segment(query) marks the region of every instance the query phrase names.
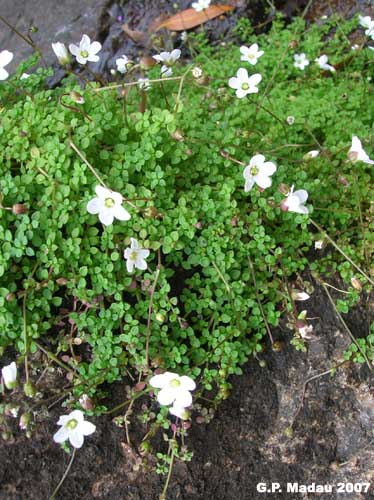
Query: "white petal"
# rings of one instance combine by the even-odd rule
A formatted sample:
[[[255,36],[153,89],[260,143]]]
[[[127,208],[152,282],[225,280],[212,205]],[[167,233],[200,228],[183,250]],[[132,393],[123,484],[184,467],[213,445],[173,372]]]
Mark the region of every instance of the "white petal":
[[[188,410],[186,410],[186,408],[174,405],[173,406],[169,408],[169,412],[173,415],[183,420],[187,420],[190,418],[190,414]]]
[[[263,164],[265,160],[265,156],[261,154],[257,154],[252,157],[250,161],[249,167],[254,167],[254,166],[258,168],[262,167]]]
[[[245,184],[244,190],[245,192],[249,192],[252,188],[254,186],[255,182],[253,178],[253,177],[246,179]]]
[[[90,422],[86,421],[84,421],[80,423],[77,428],[81,434],[82,433],[85,436],[87,436],[95,432],[96,428],[96,426]]]
[[[150,250],[148,249],[139,249],[138,254],[139,257],[143,259],[146,259],[149,255],[150,254]]]
[[[56,443],[61,443],[65,441],[69,438],[70,432],[69,430],[64,427],[62,427],[54,434],[53,439]]]
[[[231,77],[228,82],[229,87],[234,89],[238,89],[240,87],[240,83],[237,77]]]
[[[118,219],[119,220],[126,221],[130,219],[132,217],[131,216],[127,210],[121,205],[116,205],[113,207],[113,211],[114,217]]]
[[[178,406],[187,407],[191,405],[192,403],[192,396],[190,392],[186,390],[178,390],[178,393],[176,394],[175,401],[175,405]]]
[[[100,212],[103,208],[104,207],[103,200],[102,200],[98,198],[94,198],[87,203],[87,211],[91,214],[96,214]]]
[[[70,415],[64,415],[60,416],[59,421],[58,419],[57,425],[65,425],[70,419]]]
[[[237,72],[237,78],[242,82],[247,82],[248,80],[248,73],[246,69],[244,68],[239,68],[239,70]]]
[[[88,35],[84,34],[80,42],[80,49],[81,51],[85,51],[89,52],[91,43],[90,41],[90,37]]]
[[[88,59],[87,58],[82,56],[80,52],[77,56],[76,54],[76,59],[79,64],[85,65]]]
[[[84,415],[82,411],[80,410],[73,410],[69,415],[69,420],[75,419],[77,422],[83,422],[84,420]]]
[[[80,53],[80,49],[77,45],[73,44],[69,44],[69,51],[70,51],[72,55],[76,56]]]
[[[105,225],[109,225],[113,223],[114,217],[113,211],[112,208],[110,208],[104,207],[99,213],[99,218],[100,222]]]
[[[147,269],[147,264],[145,260],[141,258],[138,257],[136,260],[135,265],[136,268],[140,270],[144,270]]]
[[[176,398],[176,391],[174,388],[166,387],[161,389],[157,396],[157,399],[160,405],[169,405],[173,403]],[[192,399],[191,397],[191,401],[192,403]],[[183,403],[182,405],[179,406],[183,406]]]
[[[187,376],[181,376],[180,379],[181,384],[182,388],[188,391],[192,391],[196,388],[196,384],[194,381],[194,380]]]
[[[102,46],[100,42],[95,41],[91,44],[90,51],[90,55],[94,55],[101,50]]]
[[[250,50],[247,46],[241,46],[240,49],[241,54],[245,57],[245,60],[247,60],[248,52],[249,54]]]
[[[133,250],[137,250],[139,248],[138,241],[134,238],[131,237],[130,239],[131,243],[131,249]]]
[[[175,61],[180,58],[181,53],[180,49],[176,49],[172,50],[171,54],[171,58]]]
[[[297,197],[300,203],[304,203],[306,202],[308,198],[308,194],[307,191],[302,189],[303,190],[298,190],[293,193],[293,195]]]
[[[265,175],[270,176],[274,174],[277,168],[275,164],[272,162],[265,162],[260,168],[260,172]]]
[[[6,70],[0,67],[0,81],[5,80],[8,78],[9,74]]]
[[[271,186],[272,182],[271,178],[265,175],[264,175],[259,174],[254,177],[255,181],[260,188],[265,189]]]
[[[5,66],[11,62],[13,58],[13,53],[7,50],[4,50],[0,52],[0,67],[4,67]]]
[[[170,372],[164,372],[166,373],[156,375],[152,377],[149,381],[149,383],[152,387],[157,388],[162,388],[166,386],[172,380],[178,376],[177,374]]]
[[[251,86],[255,86],[259,84],[262,79],[262,78],[261,74],[253,74],[249,79],[248,84]]]
[[[100,57],[96,55],[90,55],[87,57],[87,61],[92,62],[98,62],[100,59]]]
[[[126,267],[128,272],[131,273],[133,271],[135,263],[132,259],[128,258],[126,262]]]
[[[84,440],[84,437],[82,433],[76,428],[70,433],[69,438],[71,445],[75,448],[81,448],[83,444]]]
[[[249,92],[250,94],[250,89],[245,90],[241,88],[238,88],[236,91],[236,96],[239,98],[244,98]]]
[[[95,187],[95,191],[97,195],[100,199],[104,200],[107,198],[111,198],[112,196],[112,191],[100,185],[98,185]]]
[[[161,55],[153,55],[155,56],[151,56],[158,62],[163,62],[163,57],[162,59]]]

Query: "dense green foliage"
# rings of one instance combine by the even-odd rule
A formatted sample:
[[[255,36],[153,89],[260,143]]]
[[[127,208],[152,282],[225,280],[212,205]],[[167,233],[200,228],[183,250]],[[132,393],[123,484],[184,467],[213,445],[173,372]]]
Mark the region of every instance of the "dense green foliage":
[[[116,90],[97,92],[98,84],[81,90],[72,75],[55,90],[45,90],[46,71],[40,70],[26,80],[10,79],[19,91],[5,81],[0,84],[0,186],[2,207],[25,204],[28,213],[16,214],[11,210],[0,210],[0,348],[15,344],[20,353],[37,351],[36,339],[54,354],[69,352],[69,344],[82,359],[76,366],[85,384],[78,391],[93,394],[97,385],[145,369],[148,334],[150,366],[188,374],[206,388],[219,388],[223,398],[228,375],[240,372],[240,366],[254,353],[261,351],[266,328],[261,307],[269,325],[277,325],[282,312],[291,310],[286,281],[309,266],[314,241],[323,238],[309,222],[309,216],[283,211],[278,207],[284,196],[278,188],[282,184],[308,190],[310,215],[356,263],[369,272],[373,254],[373,206],[371,198],[372,165],[347,161],[352,135],[358,135],[372,158],[374,150],[373,118],[374,112],[372,83],[368,80],[374,54],[367,49],[352,51],[347,36],[358,21],[343,23],[327,37],[337,20],[333,19],[307,29],[300,19],[285,30],[277,20],[268,34],[256,37],[244,21],[237,29],[246,45],[257,42],[265,53],[254,68],[240,61],[239,46],[224,46],[213,52],[205,43],[194,61],[210,79],[201,86],[190,74],[184,79],[178,103],[179,80],[153,84],[148,93],[145,113],[137,112],[141,96],[137,88],[131,87],[126,103]],[[71,140],[110,188],[123,194],[132,219],[105,227],[85,209],[98,182],[87,165],[69,145]],[[228,158],[227,154],[246,164],[258,152],[278,165],[271,187],[262,192],[256,186],[248,193],[244,192],[243,167]],[[357,300],[358,292],[350,286],[350,278],[358,273],[327,241],[321,257],[310,266],[317,275],[338,270],[352,293],[347,302]],[[239,100],[226,83],[242,67],[262,75],[258,94]],[[128,274],[123,254],[132,237],[151,250],[147,270]],[[335,74],[323,72],[313,63],[303,71],[293,67],[293,53],[305,52],[311,61],[324,52],[338,69]],[[73,89],[84,95],[85,104],[75,104],[67,94]],[[322,151],[316,159],[302,159],[312,148]],[[159,78],[159,68],[152,68],[148,77]],[[187,68],[176,68],[173,73],[182,75]],[[295,117],[292,126],[286,122],[289,116]]]

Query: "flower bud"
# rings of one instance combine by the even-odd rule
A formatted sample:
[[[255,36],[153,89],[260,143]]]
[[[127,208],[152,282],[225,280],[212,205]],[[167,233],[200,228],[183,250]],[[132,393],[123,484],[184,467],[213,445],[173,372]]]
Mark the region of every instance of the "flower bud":
[[[351,279],[351,283],[353,287],[357,290],[361,292],[362,290],[362,285],[360,281],[355,277],[352,277]]]
[[[71,99],[78,104],[83,104],[85,101],[82,95],[75,91],[71,91],[70,94]]]
[[[10,294],[9,292],[6,296],[6,301],[10,302],[14,300],[15,300],[16,297],[15,294],[10,292]]]
[[[152,57],[148,56],[144,56],[139,59],[140,68],[146,70],[147,70],[151,68],[157,64],[157,63]]]
[[[156,315],[156,319],[159,323],[163,323],[165,320],[165,315],[161,313],[157,313]]]
[[[83,409],[87,410],[91,410],[94,409],[94,405],[92,400],[87,394],[83,394],[79,399],[79,402]]]
[[[68,282],[69,281],[65,278],[61,277],[56,279],[56,283],[61,286],[63,286],[67,284]]]
[[[13,214],[17,215],[24,214],[28,212],[27,206],[25,204],[21,204],[17,203],[12,206],[12,210]]]
[[[315,158],[319,155],[319,151],[317,150],[311,150],[303,156],[303,160],[306,161],[310,161],[310,160]]]
[[[21,418],[20,416],[19,426],[21,430],[27,430],[29,426],[33,419],[33,415],[31,412],[27,412],[23,414],[22,414]]]
[[[25,383],[23,388],[25,396],[32,398],[36,395],[36,388],[30,381]]]

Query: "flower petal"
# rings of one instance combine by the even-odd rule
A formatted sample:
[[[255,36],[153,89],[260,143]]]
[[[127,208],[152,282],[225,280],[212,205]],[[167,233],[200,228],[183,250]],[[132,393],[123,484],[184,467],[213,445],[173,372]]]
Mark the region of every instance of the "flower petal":
[[[175,396],[175,406],[181,406],[186,408],[192,404],[192,396],[190,392],[186,390],[182,390],[180,388]]]
[[[245,90],[241,88],[238,88],[236,91],[236,96],[239,98],[243,98],[249,93],[251,93],[250,89]]]
[[[70,51],[72,55],[76,56],[80,53],[80,49],[77,45],[73,44],[69,44],[69,51]]]
[[[128,258],[128,260],[126,262],[126,267],[128,272],[131,273],[133,271],[135,263],[132,259]]]
[[[5,66],[11,62],[13,58],[13,53],[7,50],[4,50],[0,52],[0,67],[4,67]]]
[[[100,212],[103,209],[104,205],[103,200],[102,200],[98,198],[94,198],[87,203],[87,211],[91,214],[96,214]]]
[[[116,205],[113,207],[113,211],[114,217],[118,219],[119,220],[126,221],[130,219],[132,217],[131,216],[127,210],[121,205]]]
[[[91,43],[90,38],[88,35],[84,34],[80,42],[80,50],[84,51],[88,51],[89,53]]]
[[[241,82],[246,81],[248,81],[248,71],[244,68],[239,68],[239,70],[237,72],[237,77]]]
[[[260,172],[261,170],[261,174],[263,174],[269,176],[273,175],[275,172],[277,168],[275,164],[272,162],[265,162],[261,167]]]
[[[303,190],[298,190],[293,193],[293,195],[297,197],[300,203],[304,203],[307,201],[308,197],[308,193],[307,191],[302,189]]]
[[[0,81],[5,80],[8,78],[9,74],[5,69],[0,67]]]
[[[81,434],[82,433],[85,436],[87,436],[95,432],[96,428],[96,426],[90,422],[84,420],[84,421],[79,424],[77,428]]]
[[[239,88],[240,84],[240,83],[237,77],[231,77],[228,82],[230,88],[237,89]]]
[[[78,427],[71,432],[70,433],[69,438],[71,445],[75,448],[81,448],[83,444],[84,440],[84,436],[83,435],[78,429]]]
[[[160,405],[167,405],[165,406],[172,404],[176,398],[177,393],[175,389],[168,387],[166,387],[161,389],[157,396],[157,399]],[[182,404],[178,406],[183,406],[183,404]],[[191,398],[191,403],[192,401],[192,396]]]
[[[263,166],[265,160],[265,156],[261,154],[255,154],[251,159],[249,165],[250,167],[254,167],[254,166],[258,168],[262,167],[262,164]]]
[[[140,270],[144,270],[147,269],[147,264],[145,260],[138,256],[135,263],[135,267]]]
[[[180,377],[181,387],[184,389],[188,391],[192,391],[196,388],[196,384],[194,381],[194,380],[187,376],[182,376]]]
[[[109,225],[113,223],[114,218],[113,209],[104,207],[99,213],[99,218],[100,222],[105,225]]]
[[[65,441],[69,438],[70,431],[66,428],[64,427],[62,427],[54,434],[53,439],[56,443],[61,443]]]
[[[249,78],[248,83],[251,86],[255,86],[259,83],[261,82],[262,78],[261,74],[258,73],[253,75]]]
[[[265,189],[271,186],[272,182],[271,178],[265,175],[259,174],[254,177],[255,181],[260,188]]]
[[[102,46],[100,42],[96,41],[95,41],[91,44],[90,49],[90,55],[94,55],[101,50]]]
[[[162,388],[168,384],[171,380],[177,377],[178,376],[174,373],[170,372],[164,372],[166,373],[156,375],[152,377],[149,381],[149,383],[152,387],[157,388]]]
[[[255,182],[253,178],[253,177],[246,179],[245,184],[244,190],[245,192],[249,192],[252,188],[254,186]]]

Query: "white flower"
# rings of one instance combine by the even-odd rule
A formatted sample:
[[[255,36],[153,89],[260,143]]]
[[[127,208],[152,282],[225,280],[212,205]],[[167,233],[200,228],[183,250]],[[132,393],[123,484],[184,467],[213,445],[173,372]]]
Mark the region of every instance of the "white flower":
[[[315,250],[320,250],[322,249],[324,244],[324,240],[317,240],[316,242],[315,240],[314,246]]]
[[[167,51],[162,52],[158,55],[153,56],[153,60],[154,59],[158,62],[163,63],[161,70],[161,76],[164,77],[168,77],[172,75],[172,67],[179,58],[180,58],[181,52],[179,49],[175,49],[171,51],[173,52],[165,52]]]
[[[178,374],[170,372],[166,372],[162,374],[153,376],[150,380],[149,383],[152,387],[161,389],[156,397],[160,405],[170,405],[174,403],[174,408],[186,408],[192,404],[192,396],[190,392],[197,388],[195,383],[189,376],[179,376]]]
[[[2,368],[2,371],[1,369],[3,380],[5,385],[8,389],[12,389],[16,387],[17,383],[17,367],[15,362],[12,362],[12,363]]]
[[[295,117],[293,116],[288,116],[286,119],[286,120],[289,125],[293,125],[295,121]]]
[[[7,50],[4,50],[0,52],[0,81],[2,80],[6,80],[10,74],[3,68],[7,65],[12,61],[13,57],[13,53]]]
[[[231,88],[236,89],[236,95],[238,98],[242,98],[251,93],[257,93],[258,91],[257,85],[258,85],[263,77],[259,74],[255,74],[250,77],[248,75],[248,71],[244,68],[240,68],[237,72],[237,76],[230,78],[228,83]]]
[[[188,420],[190,417],[190,412],[185,408],[181,406],[177,406],[174,402],[174,404],[173,406],[169,408],[169,412],[173,415],[183,420]]]
[[[304,301],[309,299],[310,297],[310,295],[297,289],[292,289],[291,292],[292,299],[296,301]]]
[[[360,140],[357,136],[353,136],[352,139],[352,144],[350,149],[348,153],[348,157],[352,162],[361,161],[368,164],[374,164],[374,161],[369,159],[369,157],[362,147],[361,141]]]
[[[316,59],[315,60],[315,61],[321,69],[328,71],[334,72],[336,71],[334,67],[328,64],[328,56],[326,55],[322,55]]]
[[[58,60],[61,65],[65,66],[70,64],[70,55],[65,45],[66,44],[64,44],[60,42],[55,42],[57,43],[52,43],[52,48]]]
[[[305,53],[300,53],[302,54],[294,54],[294,67],[304,70],[306,66],[307,66],[311,63],[310,62],[306,57]]]
[[[281,204],[281,208],[283,211],[287,211],[299,213],[304,214],[308,214],[309,212],[308,208],[304,204],[308,198],[308,194],[306,190],[301,189],[294,192],[294,186],[292,186],[290,192],[287,197],[287,198],[283,200]]]
[[[144,91],[146,91],[150,89],[151,85],[149,79],[150,78],[139,78],[138,81],[139,88]]]
[[[259,48],[257,43],[253,44],[249,47],[245,46],[241,46],[240,48],[241,56],[241,61],[248,62],[253,65],[255,65],[260,57],[264,54],[264,51],[258,50]]]
[[[312,150],[308,152],[303,156],[303,158],[305,161],[310,160],[316,158],[319,154],[320,152],[317,150]]]
[[[87,211],[91,214],[99,214],[99,220],[105,225],[109,225],[113,223],[114,218],[124,221],[130,220],[131,216],[122,205],[123,198],[121,194],[110,190],[101,186],[96,186],[95,191],[97,196],[88,202],[87,207]]]
[[[90,39],[88,35],[84,34],[80,42],[79,46],[72,44],[69,45],[69,49],[71,53],[75,56],[78,63],[84,65],[88,62],[97,62],[100,58],[96,54],[100,51],[102,47],[100,43],[96,41],[91,43]]]
[[[265,157],[261,154],[256,154],[250,161],[249,165],[246,166],[243,172],[243,176],[245,180],[245,184],[244,191],[247,192],[251,190],[255,183],[261,188],[264,189],[270,187],[272,182],[270,176],[273,175],[277,168],[275,164],[271,162],[265,162]]]
[[[312,334],[314,329],[312,325],[309,325],[305,323],[302,326],[301,323],[297,329],[297,330],[300,336],[304,339],[309,340],[313,338]]]
[[[30,76],[30,74],[26,73],[22,73],[21,77],[20,75],[20,80],[24,80],[29,78]]]
[[[132,61],[125,55],[124,55],[117,59],[116,60],[117,69],[120,73],[125,74],[128,70],[131,65],[132,65]]]
[[[357,44],[355,44],[351,46],[351,50],[355,51],[360,49],[360,46]]]
[[[68,438],[73,448],[81,448],[84,441],[84,436],[87,436],[95,432],[96,426],[89,422],[84,420],[84,415],[82,411],[78,410],[74,410],[68,415],[61,416],[56,424],[62,426],[54,435],[53,438],[56,443],[64,443]]]
[[[365,35],[370,36],[373,40],[374,38],[374,20],[372,20],[370,16],[359,16],[359,21],[360,25],[364,28],[366,28]]]
[[[370,50],[374,50],[374,46],[370,46],[368,47]],[[370,78],[369,82],[371,79],[371,77],[368,77],[368,80]]]
[[[211,0],[199,0],[196,2],[192,3],[192,7],[195,11],[199,12],[208,8],[211,2]]]
[[[138,269],[143,270],[147,269],[147,264],[145,260],[151,252],[147,249],[143,249],[139,247],[138,242],[135,238],[131,238],[131,246],[125,249],[124,253],[124,257],[126,261],[127,272],[133,272],[134,267]]]
[[[196,77],[196,79],[201,77],[203,73],[201,68],[196,66],[192,70],[192,74],[195,79]]]

